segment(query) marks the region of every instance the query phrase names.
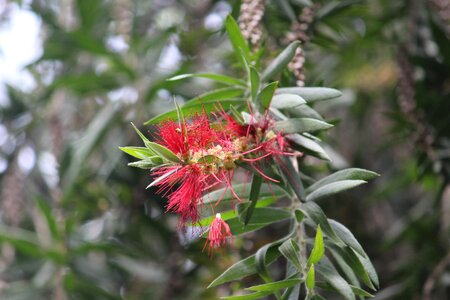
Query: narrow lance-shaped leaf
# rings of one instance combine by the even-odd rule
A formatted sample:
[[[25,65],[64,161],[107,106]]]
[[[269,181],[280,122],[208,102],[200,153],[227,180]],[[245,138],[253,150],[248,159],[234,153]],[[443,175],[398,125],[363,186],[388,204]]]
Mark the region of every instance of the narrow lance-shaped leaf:
[[[221,102],[224,100],[228,100],[236,98],[240,98],[243,94],[244,90],[241,86],[232,86],[230,87],[220,88],[203,93],[191,99],[187,100],[183,107],[184,108],[201,104],[205,103],[209,101]]]
[[[295,108],[299,106],[302,106],[307,103],[304,99],[297,95],[293,94],[281,94],[277,95],[273,96],[270,106],[279,109],[290,109]]]
[[[233,77],[220,74],[208,73],[199,73],[195,74],[183,74],[172,77],[166,80],[169,81],[176,81],[188,78],[198,77],[201,78],[205,78],[218,82],[224,83],[230,85],[240,85],[245,86],[245,82],[239,79]]]
[[[287,182],[294,192],[297,197],[298,197],[299,201],[305,201],[305,197],[303,184],[301,179],[297,171],[294,167],[292,162],[291,162],[290,158],[286,157],[283,157],[278,160],[279,166],[280,164],[280,169]]]
[[[243,260],[236,263],[229,268],[212,282],[208,287],[208,288],[212,287],[248,276],[256,273],[255,255],[252,255]],[[272,263],[280,255],[276,247],[269,247],[269,248],[266,254],[266,264]]]
[[[292,236],[295,232],[290,233],[284,237],[276,241],[266,245],[261,248],[256,252],[255,257],[256,268],[259,275],[267,282],[271,282],[272,280],[269,273],[267,269],[268,264],[266,260],[267,253],[269,249],[273,247],[277,247]]]
[[[155,155],[154,152],[145,147],[119,147],[120,150],[136,158],[141,159],[146,159],[147,157],[151,157]]]
[[[257,98],[257,103],[259,104],[263,111],[269,108],[275,90],[278,84],[277,80],[265,86],[258,95]]]
[[[277,131],[283,132],[284,134],[288,134],[306,132],[312,132],[321,130],[325,130],[329,129],[333,127],[333,125],[316,119],[308,118],[294,118],[287,120],[279,121],[275,122],[274,127]]]
[[[240,105],[245,103],[245,101],[241,99],[229,99],[225,100],[216,101],[218,100],[213,100],[198,102],[194,104],[185,105],[181,107],[181,110],[185,116],[190,116],[195,114],[204,112],[208,113],[217,110],[221,105],[226,111],[230,105]],[[144,123],[144,125],[155,124],[165,121],[170,120],[174,120],[174,121],[178,119],[177,110],[171,110],[171,111],[164,113],[153,118]]]
[[[292,239],[289,239],[283,243],[279,248],[280,253],[287,259],[296,267],[299,272],[302,272],[303,268],[299,255],[300,251],[300,249],[297,243],[297,242]]]
[[[297,48],[301,45],[299,41],[295,41],[289,45],[270,63],[264,71],[262,75],[262,81],[266,81],[275,75],[279,73],[284,69],[285,69],[294,56]]]
[[[250,61],[250,50],[245,40],[237,23],[230,14],[225,21],[225,28],[235,53],[241,61],[242,65],[246,63],[242,61],[241,50],[245,58],[248,61]]]
[[[222,297],[219,299],[228,300],[249,300],[262,299],[262,298],[271,294],[271,292],[261,291],[262,292],[249,293],[251,294],[232,296]]]
[[[320,225],[321,228],[326,235],[334,241],[337,245],[342,246],[346,245],[342,241],[336,234],[330,225],[326,216],[322,209],[314,202],[307,202],[302,204],[301,209],[311,220],[313,220],[316,225]]]
[[[261,176],[255,175],[254,174],[250,191],[250,198],[249,196],[250,203],[249,207],[247,209],[245,218],[244,223],[246,225],[248,224],[251,218],[256,205],[256,203],[258,200],[259,195],[261,187],[262,181],[263,180]]]
[[[380,175],[375,172],[363,169],[355,168],[349,168],[342,170],[338,171],[326,177],[319,180],[306,189],[306,193],[310,193],[320,187],[333,182],[344,180],[370,180],[375,178]]]
[[[150,142],[151,143],[143,133],[131,122],[131,124],[134,129],[140,137],[141,139],[144,143],[147,148],[152,154],[153,156],[158,154],[152,149]]]
[[[308,265],[315,264],[316,264],[320,261],[324,254],[324,244],[322,232],[322,231],[319,224],[318,226],[315,239],[314,247],[312,251],[308,260]]]
[[[249,75],[250,79],[251,93],[252,97],[252,101],[256,101],[257,97],[260,87],[260,77],[258,73],[254,67],[249,67],[249,71],[250,73]]]
[[[320,263],[316,265],[316,272],[321,275],[322,278],[337,290],[336,291],[340,294],[347,300],[355,300],[355,296],[350,286],[340,275],[333,266],[329,260],[324,258]]]
[[[311,265],[307,274],[306,281],[306,286],[311,294],[314,289],[315,283],[315,274],[314,265]]]
[[[332,219],[328,219],[329,224],[330,224],[334,231],[340,238],[345,244],[349,246],[362,256],[367,258],[367,255],[360,244],[355,237],[348,228],[347,228],[342,224]]]
[[[298,134],[291,134],[286,136],[289,140],[300,146],[301,148],[310,153],[314,156],[324,160],[331,161],[330,157],[327,154],[323,148],[317,142],[302,135]]]
[[[335,89],[330,88],[316,87],[288,87],[286,88],[281,88],[277,89],[276,94],[281,94],[286,93],[295,94],[300,96],[308,102],[312,102],[330,99],[338,97],[343,93]]]
[[[128,166],[133,167],[144,169],[150,169],[154,167],[155,167],[155,165],[152,161],[148,160],[139,160],[141,161],[132,162],[128,163]],[[158,155],[157,158],[161,159]]]
[[[325,185],[315,190],[311,193],[307,195],[306,200],[309,201],[315,201],[341,192],[347,190],[351,189],[367,182],[363,180],[343,180],[341,181],[333,182]]]
[[[267,291],[274,292],[285,288],[290,287],[302,282],[302,280],[297,278],[298,279],[288,279],[270,283],[254,286],[245,289],[255,291]]]

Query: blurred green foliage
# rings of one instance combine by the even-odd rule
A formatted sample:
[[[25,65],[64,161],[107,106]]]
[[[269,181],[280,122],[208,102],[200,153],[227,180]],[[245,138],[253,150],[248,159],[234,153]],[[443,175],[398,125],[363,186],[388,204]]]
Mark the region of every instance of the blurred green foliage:
[[[13,0],[5,4],[26,6],[42,19],[43,54],[28,67],[36,82],[34,90],[24,91],[18,86],[7,86],[9,105],[0,108],[0,122],[7,130],[8,139],[1,145],[0,154],[9,164],[1,175],[1,225],[0,298],[6,299],[216,299],[242,287],[237,283],[218,289],[204,289],[224,269],[277,236],[278,227],[268,229],[255,240],[251,234],[236,243],[232,250],[211,260],[202,251],[202,242],[188,243],[189,237],[177,234],[175,217],[164,213],[165,201],[146,188],[150,180],[148,173],[126,167],[127,157],[118,150],[118,146],[140,144],[129,123],[142,124],[148,119],[172,108],[172,96],[180,101],[193,98],[220,85],[207,80],[191,79],[182,83],[165,80],[178,74],[202,72],[240,75],[228,40],[224,37],[221,23],[229,12],[238,17],[240,1],[207,1],[73,0],[47,1],[33,0],[30,5]],[[363,244],[379,272],[381,287],[376,299],[448,298],[450,205],[449,173],[450,95],[449,19],[439,1],[414,0],[410,1],[324,1],[313,1],[319,5],[309,30],[311,41],[302,46],[306,56],[306,86],[332,86],[346,91],[339,101],[329,101],[313,107],[329,120],[341,123],[326,138],[331,146],[331,165],[305,161],[305,173],[317,175],[349,165],[374,170],[384,176],[367,188],[345,193],[333,202],[323,202],[327,214],[347,225]],[[310,1],[267,1],[263,23],[265,56],[274,57],[284,45],[283,39],[293,20]],[[30,157],[30,151],[36,155],[37,164],[29,171],[20,168],[20,161]],[[286,71],[281,79],[291,85],[296,84],[292,74]]]

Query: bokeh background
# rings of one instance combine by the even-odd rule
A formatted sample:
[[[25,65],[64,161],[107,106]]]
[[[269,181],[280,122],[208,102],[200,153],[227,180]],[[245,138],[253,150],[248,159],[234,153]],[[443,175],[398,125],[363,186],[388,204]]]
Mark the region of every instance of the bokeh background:
[[[141,144],[129,123],[139,124],[173,107],[173,98],[180,102],[197,96],[217,86],[206,80],[196,79],[180,82],[165,81],[174,75],[204,71],[238,75],[230,45],[222,28],[228,13],[239,19],[241,1],[186,0],[0,0],[0,300],[42,299],[217,299],[245,286],[240,282],[212,289],[205,289],[209,282],[234,262],[271,240],[277,227],[250,234],[236,242],[231,249],[211,259],[201,252],[203,241],[190,243],[176,231],[176,217],[164,213],[165,200],[145,188],[151,180],[147,171],[127,167],[130,158],[119,151],[118,146]],[[313,160],[304,162],[315,175],[323,176],[330,171],[351,166],[374,170],[383,176],[368,185],[322,203],[326,214],[348,226],[367,250],[379,273],[381,288],[374,299],[450,299],[450,4],[448,0],[391,0],[349,1],[266,0],[262,27],[262,45],[265,57],[273,57],[285,46],[288,33],[299,32],[306,61],[303,67],[306,86],[327,86],[343,90],[343,97],[322,103],[314,108],[338,125],[326,137],[332,164],[326,164]],[[283,75],[295,84],[296,78],[287,70]]]

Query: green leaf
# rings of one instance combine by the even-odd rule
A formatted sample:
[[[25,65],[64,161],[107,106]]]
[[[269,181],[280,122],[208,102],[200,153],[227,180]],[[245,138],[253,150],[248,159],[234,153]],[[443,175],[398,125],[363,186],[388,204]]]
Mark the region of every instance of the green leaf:
[[[250,196],[249,198],[250,204],[246,210],[245,218],[244,221],[244,225],[248,224],[251,218],[257,202],[258,200],[262,182],[263,180],[261,176],[254,175],[252,181],[250,192]]]
[[[365,181],[373,179],[380,175],[375,172],[363,169],[355,168],[349,168],[342,170],[338,171],[316,182],[307,188],[306,192],[309,193],[321,187],[333,182],[345,180],[365,180]]]
[[[300,259],[299,252],[300,254],[300,249],[296,241],[291,239],[289,239],[283,243],[279,248],[280,253],[287,259],[296,267],[299,272],[303,272],[303,267]]]
[[[342,95],[342,93],[335,89],[319,87],[288,87],[286,88],[281,88],[277,89],[276,94],[281,94],[286,93],[299,95],[308,102],[312,102],[330,99],[338,97]]]
[[[291,213],[287,210],[282,209],[278,208],[268,207],[262,207],[260,208],[254,208],[253,212],[252,217],[247,224],[251,225],[262,224],[268,224],[284,220],[292,217]],[[246,203],[241,203],[236,206],[237,211],[240,216],[241,221],[244,221],[243,216],[247,210],[248,204]]]
[[[340,238],[344,243],[353,249],[363,257],[367,257],[367,255],[363,249],[363,248],[354,236],[349,229],[342,224],[332,219],[328,219],[328,221],[331,226],[335,232]]]
[[[300,223],[303,221],[304,217],[304,213],[300,210],[297,209],[293,212],[295,213],[295,217],[297,222]]]
[[[183,106],[183,108],[198,105],[209,101],[213,101],[222,103],[221,99],[222,100],[229,100],[233,98],[239,98],[243,95],[244,89],[241,87],[237,87],[227,87],[213,90],[199,95],[187,101]],[[240,100],[243,101],[245,100]]]
[[[250,50],[245,40],[237,23],[230,14],[228,15],[225,21],[225,28],[235,53],[240,60],[243,65],[246,63],[242,60],[241,52],[245,59],[250,63]]]
[[[339,254],[329,247],[328,249],[332,255],[334,259],[335,263],[343,273],[348,283],[358,286],[360,286],[358,279],[352,269]]]
[[[298,105],[289,110],[290,115],[295,116],[293,117],[305,118],[303,117],[317,119],[323,121],[323,117],[315,110],[309,106],[307,105]],[[299,98],[301,96],[295,95]],[[279,94],[282,95],[287,95],[285,94]],[[274,98],[278,96],[277,94]],[[292,95],[294,94],[290,94],[288,95]]]
[[[232,296],[222,297],[219,299],[230,300],[249,300],[260,299],[267,296],[271,294],[271,292],[265,292],[261,291],[263,292],[249,293],[251,294]]]
[[[350,285],[351,288],[355,295],[362,297],[364,297],[373,298],[374,296],[366,291],[356,286],[352,285]]]
[[[208,287],[208,288],[220,285],[221,284],[240,279],[242,278],[256,273],[257,270],[255,260],[255,255],[252,255],[243,260],[240,261],[234,264],[212,282]],[[275,261],[280,255],[276,247],[270,247],[266,254],[266,264],[269,264]]]
[[[307,202],[302,204],[301,209],[311,220],[313,220],[316,225],[320,225],[321,228],[326,235],[334,241],[337,245],[341,246],[345,245],[341,240],[336,234],[330,225],[326,216],[320,207],[314,202]]]
[[[228,218],[227,222],[233,235],[233,236],[237,236],[258,230],[269,225],[271,223],[260,223],[252,224],[252,223],[245,225],[243,223],[238,216],[233,218],[229,219]],[[205,236],[206,232],[201,236]]]
[[[379,283],[379,279],[376,271],[371,261],[367,256],[365,257],[362,256],[357,253],[356,254],[360,260],[373,284],[374,284],[376,288],[379,288],[380,284]]]
[[[187,104],[181,107],[181,111],[185,116],[189,116],[193,115],[197,113],[203,113],[204,110],[207,114],[213,111],[217,111],[220,107],[221,104],[225,111],[231,105],[237,105],[244,104],[246,101],[239,99],[233,99],[231,100],[222,100],[220,101],[212,100],[200,102],[196,102],[195,104],[190,103],[189,105]],[[171,110],[171,111],[164,113],[149,120],[144,123],[144,125],[155,124],[165,121],[170,120],[177,120],[178,116],[176,110]]]
[[[302,148],[308,151],[313,153],[312,155],[324,160],[331,161],[331,160],[324,150],[317,142],[302,135],[298,134],[291,134],[286,136],[288,139],[292,141],[298,145]]]
[[[370,298],[375,297],[366,291],[356,286],[352,285],[350,285],[350,287],[355,295],[358,296],[362,297],[366,297]],[[323,289],[335,292],[338,292],[337,289],[336,289],[328,283],[326,282],[317,282],[316,285],[322,289]]]
[[[293,231],[289,233],[289,234],[282,238],[278,240],[268,244],[262,247],[256,252],[255,257],[256,268],[259,275],[267,282],[271,282],[272,280],[269,273],[267,268],[268,264],[266,260],[267,253],[269,249],[273,247],[277,247],[292,236],[295,232]]]
[[[230,191],[228,187],[226,187],[212,192],[203,196],[203,204],[218,202],[216,201],[225,202],[229,202],[235,200],[235,196]],[[276,185],[262,184],[259,195],[261,199],[262,198],[273,197],[280,198],[286,195],[286,192],[280,187]],[[233,185],[233,189],[236,195],[242,200],[249,199],[250,189],[246,186],[249,184],[237,184]]]
[[[294,94],[278,94],[272,97],[271,106],[272,107],[279,109],[289,109],[296,108],[299,106],[305,106],[303,105],[307,103],[306,102],[305,100],[299,96]]]
[[[201,78],[205,78],[210,79],[217,82],[220,82],[231,85],[238,85],[245,86],[245,82],[242,80],[232,77],[220,74],[208,73],[199,73],[195,74],[183,74],[172,77],[166,80],[169,81],[176,81],[188,78],[198,77]]]
[[[270,63],[264,71],[261,77],[262,81],[266,81],[282,71],[284,69],[285,69],[294,56],[297,48],[299,47],[301,43],[299,41],[295,41],[289,45]]]
[[[322,232],[319,224],[318,226],[315,239],[314,247],[312,251],[308,260],[308,265],[315,264],[316,264],[320,261],[324,254],[324,244]]]
[[[367,272],[364,267],[359,258],[356,254],[351,248],[347,246],[343,247],[338,247],[334,245],[329,245],[329,247],[333,249],[335,253],[341,256],[348,265],[354,272],[357,276],[359,278],[371,289],[376,290],[370,279]]]
[[[355,296],[350,286],[339,274],[329,261],[323,259],[320,264],[316,265],[316,269],[317,273],[321,275],[324,279],[327,282],[340,294],[347,300],[355,300]]]
[[[314,265],[311,265],[308,272],[306,279],[306,286],[310,292],[310,294],[313,290],[315,285],[315,274]]]
[[[135,126],[133,122],[131,122],[131,124],[134,129],[140,137],[149,151],[150,152],[152,153],[152,156],[158,155],[158,153],[154,151],[152,147],[151,148],[151,143],[143,133]]]
[[[252,100],[255,102],[257,98],[258,92],[259,94],[260,84],[260,78],[259,74],[254,67],[250,66],[249,69],[250,74],[249,75],[250,79],[251,89]]]
[[[298,197],[299,201],[305,201],[305,197],[303,184],[298,172],[297,172],[292,163],[290,159],[290,158],[283,156],[278,162],[280,166],[280,169],[287,182],[294,192],[297,197]]]
[[[280,121],[275,122],[274,127],[276,130],[281,132],[285,134],[297,133],[306,132],[312,132],[321,130],[325,130],[329,129],[333,127],[333,125],[316,119],[308,118],[292,118],[292,119]]]
[[[50,207],[45,199],[38,197],[35,198],[35,203],[39,210],[42,214],[47,224],[49,230],[54,240],[55,239],[59,239],[60,235],[58,229],[57,223],[52,211]]]
[[[135,167],[143,169],[150,169],[154,167],[155,167],[155,165],[152,161],[146,160],[139,160],[141,161],[132,162],[128,163],[128,166],[133,167]],[[156,157],[160,159],[162,158],[158,157]]]
[[[308,194],[306,198],[307,201],[316,201],[322,198],[330,196],[341,192],[347,190],[351,189],[367,182],[363,180],[343,180],[341,181],[333,182],[320,187],[312,192],[313,193]]]
[[[136,158],[144,160],[149,157],[156,155],[146,147],[119,147],[120,150]]]
[[[268,109],[272,100],[273,95],[278,83],[277,81],[273,82],[272,82],[264,87],[258,95],[257,97],[257,101],[264,110]]]
[[[283,280],[275,282],[253,286],[248,288],[246,288],[246,290],[257,291],[263,291],[272,292],[272,293],[281,289],[287,288],[293,286],[302,282],[304,280],[298,279],[285,279],[287,280]]]
[[[159,144],[153,142],[149,142],[147,145],[156,153],[160,155],[159,156],[163,157],[170,161],[178,163],[181,162],[180,158],[173,153],[172,151],[165,147]]]

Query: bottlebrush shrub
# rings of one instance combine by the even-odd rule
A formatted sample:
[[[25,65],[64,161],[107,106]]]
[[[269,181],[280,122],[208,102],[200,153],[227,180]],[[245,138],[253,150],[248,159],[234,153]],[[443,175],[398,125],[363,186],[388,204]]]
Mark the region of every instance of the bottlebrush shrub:
[[[179,229],[183,230],[188,226],[199,226],[204,229],[205,247],[209,253],[216,252],[235,237],[281,221],[289,222],[290,230],[284,237],[260,248],[255,254],[236,263],[211,283],[212,287],[255,274],[261,277],[265,284],[248,287],[246,294],[227,297],[223,299],[260,299],[272,294],[278,299],[298,299],[302,294],[308,299],[323,299],[320,293],[325,290],[337,292],[345,299],[372,297],[361,287],[361,283],[375,291],[379,284],[376,272],[366,253],[353,235],[343,224],[327,218],[318,204],[318,200],[358,186],[377,176],[374,172],[354,168],[341,170],[315,182],[304,182],[300,157],[310,155],[323,160],[329,159],[319,140],[314,134],[332,127],[309,105],[342,95],[339,91],[328,88],[278,87],[278,82],[267,82],[287,67],[299,43],[293,43],[285,49],[260,73],[256,68],[260,63],[252,54],[233,19],[228,16],[225,26],[238,59],[247,76],[245,80],[217,74],[185,74],[169,79],[173,81],[191,77],[207,78],[227,86],[207,93],[145,123],[157,126],[152,142],[134,126],[146,147],[121,147],[123,151],[139,159],[128,165],[151,170],[156,179],[149,186],[158,187],[158,192],[168,198],[167,211],[179,214]],[[274,281],[270,273],[270,265],[279,258],[286,262],[286,277],[282,280]],[[238,169],[248,174],[248,183],[236,183],[233,176]],[[314,238],[308,237],[305,227],[316,233]],[[274,200],[285,197],[290,200],[283,208],[283,202]]]

